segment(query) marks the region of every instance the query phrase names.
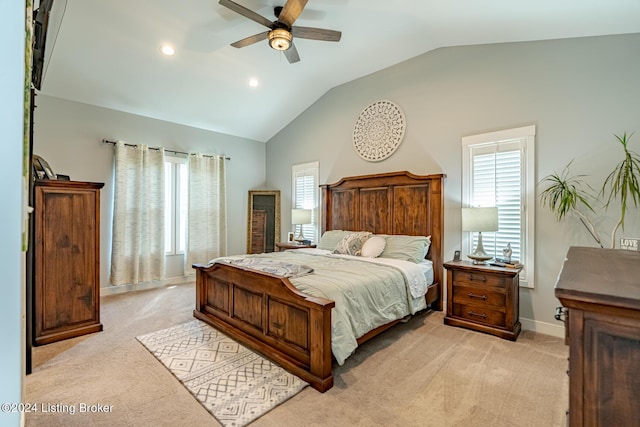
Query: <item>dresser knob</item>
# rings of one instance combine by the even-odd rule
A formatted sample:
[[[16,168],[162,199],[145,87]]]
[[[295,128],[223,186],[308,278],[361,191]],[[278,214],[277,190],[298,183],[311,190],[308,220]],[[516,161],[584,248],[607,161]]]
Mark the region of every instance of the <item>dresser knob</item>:
[[[477,295],[470,292],[468,295],[471,298],[478,298],[484,300],[488,299],[486,294],[482,295]]]
[[[479,281],[486,282],[487,280],[486,276],[475,276],[472,274],[470,274],[469,277],[470,277],[470,281]]]

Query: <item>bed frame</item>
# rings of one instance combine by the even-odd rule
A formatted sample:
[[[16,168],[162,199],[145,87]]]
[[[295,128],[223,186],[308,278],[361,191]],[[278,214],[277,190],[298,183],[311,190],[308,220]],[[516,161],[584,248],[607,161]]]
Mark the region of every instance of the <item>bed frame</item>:
[[[316,389],[323,392],[333,387],[331,343],[331,310],[336,304],[331,300],[309,296],[300,292],[285,278],[237,266],[217,263],[209,265],[193,264],[196,271],[196,305],[194,315],[268,358],[311,384]],[[434,283],[428,289],[426,299],[431,309],[442,310],[443,258],[442,254],[443,232],[443,174],[420,176],[404,171],[344,178],[334,184],[322,185],[322,231],[339,230],[369,231],[378,234],[431,235],[431,245],[427,258],[433,261]],[[378,327],[357,340],[360,344],[394,325],[397,321]]]

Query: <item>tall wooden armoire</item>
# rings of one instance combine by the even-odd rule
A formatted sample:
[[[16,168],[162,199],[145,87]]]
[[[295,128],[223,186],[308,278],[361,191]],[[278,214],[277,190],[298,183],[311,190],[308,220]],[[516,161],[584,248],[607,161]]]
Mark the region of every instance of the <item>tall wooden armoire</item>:
[[[34,219],[35,223],[34,252],[33,324],[34,330],[34,345],[40,345],[95,332],[101,331],[99,302],[100,280],[99,256],[100,248],[100,190],[104,184],[87,182],[48,180],[38,180],[34,187]]]

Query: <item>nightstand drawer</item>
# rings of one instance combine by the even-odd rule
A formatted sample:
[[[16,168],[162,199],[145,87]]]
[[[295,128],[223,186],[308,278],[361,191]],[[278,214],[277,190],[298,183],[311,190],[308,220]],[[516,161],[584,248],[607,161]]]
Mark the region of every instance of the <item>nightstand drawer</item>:
[[[453,270],[453,281],[455,286],[467,284],[474,285],[479,285],[497,287],[506,288],[506,283],[505,279],[502,275],[490,274],[480,270],[476,271],[473,271]]]
[[[453,304],[470,304],[483,307],[502,309],[506,306],[506,293],[499,289],[474,286],[466,286],[456,284],[453,288]]]
[[[506,324],[504,311],[492,310],[485,307],[480,307],[471,305],[457,304],[453,303],[453,316],[478,323],[499,327],[505,327]]]

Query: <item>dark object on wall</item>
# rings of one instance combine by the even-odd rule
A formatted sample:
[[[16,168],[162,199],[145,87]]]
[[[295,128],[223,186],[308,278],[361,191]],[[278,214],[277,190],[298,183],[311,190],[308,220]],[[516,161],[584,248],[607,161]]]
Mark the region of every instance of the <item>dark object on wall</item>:
[[[32,155],[32,163],[34,179],[43,179],[56,180],[57,178],[56,174],[53,171],[48,162],[41,157],[37,155]]]
[[[41,0],[38,8],[34,14],[34,31],[33,38],[34,42],[33,49],[32,79],[32,83],[35,88],[39,90],[41,89],[42,79],[44,70],[45,48],[49,23],[50,12],[53,6],[54,0]]]
[[[34,215],[30,212],[28,226],[28,245],[25,259],[26,263],[25,282],[25,325],[26,329],[25,338],[25,374],[29,375],[32,371],[33,320],[33,292],[34,276],[33,272],[34,260],[34,247],[35,243],[34,236]],[[35,101],[35,92],[33,88],[30,90],[29,135],[28,143],[29,173],[29,177],[28,181],[29,187],[29,206],[32,207],[34,202],[34,191],[35,179],[34,170],[32,162],[33,144],[33,132]]]
[[[569,338],[569,426],[591,425],[596,426],[640,426],[640,407],[637,403],[640,399],[640,288],[637,281],[640,276],[640,253],[621,250],[579,247],[570,247],[555,288],[555,295],[568,310],[568,321],[565,325]]]
[[[46,180],[35,181],[35,191],[34,215],[35,229],[33,310],[34,345],[40,345],[99,331],[103,328],[99,318],[100,271],[99,267],[100,199],[100,190],[104,184],[72,181]]]

